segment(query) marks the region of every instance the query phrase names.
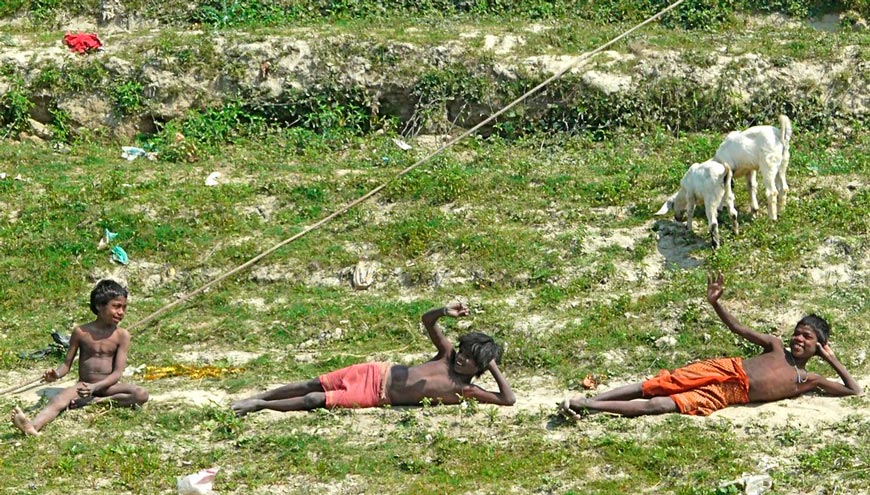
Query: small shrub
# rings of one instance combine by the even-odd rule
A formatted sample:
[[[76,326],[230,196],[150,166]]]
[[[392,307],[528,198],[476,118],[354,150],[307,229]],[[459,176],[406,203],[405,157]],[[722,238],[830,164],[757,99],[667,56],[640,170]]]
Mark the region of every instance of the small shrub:
[[[28,120],[30,117],[30,110],[33,106],[33,102],[29,98],[23,79],[19,77],[14,77],[10,89],[0,96],[0,127],[5,128],[7,134],[11,132],[19,132],[29,128]]]
[[[144,106],[144,87],[139,81],[126,81],[114,87],[111,92],[117,110],[123,115],[130,115],[134,114]]]

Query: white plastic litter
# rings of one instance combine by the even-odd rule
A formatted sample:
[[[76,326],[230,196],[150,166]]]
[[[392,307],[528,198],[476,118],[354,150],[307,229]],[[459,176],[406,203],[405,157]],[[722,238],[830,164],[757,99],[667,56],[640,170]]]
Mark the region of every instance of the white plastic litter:
[[[113,240],[117,237],[118,233],[111,232],[107,229],[104,229],[104,234],[98,244],[97,249],[100,250],[108,248]]]
[[[156,153],[152,152],[148,152],[141,148],[136,147],[122,146],[122,152],[121,157],[129,161],[135,160],[137,158],[141,156],[153,161],[156,159]]]
[[[743,474],[740,478],[720,485],[720,488],[724,488],[732,485],[743,490],[741,493],[748,495],[761,495],[773,487],[773,481],[770,475],[764,474],[755,475]]]
[[[205,186],[215,186],[219,184],[218,179],[223,175],[219,172],[213,172],[206,178],[205,182]]]
[[[399,148],[405,151],[412,149],[412,146],[401,140],[397,138],[394,138],[393,141]]]
[[[133,376],[135,375],[144,373],[146,368],[145,364],[133,367],[128,365],[123,371],[122,376],[127,377]]]
[[[215,494],[212,490],[212,485],[216,475],[220,468],[214,467],[212,468],[200,471],[194,474],[181,477],[177,477],[177,487],[179,495],[194,495]]]
[[[7,175],[6,173],[0,173],[0,180],[2,180],[6,179]]]

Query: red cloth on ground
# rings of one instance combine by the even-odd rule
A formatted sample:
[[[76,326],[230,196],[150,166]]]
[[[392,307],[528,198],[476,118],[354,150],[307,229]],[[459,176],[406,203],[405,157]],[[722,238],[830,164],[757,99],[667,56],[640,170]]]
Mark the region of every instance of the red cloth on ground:
[[[373,407],[389,404],[389,399],[386,388],[386,384],[391,363],[376,362],[353,365],[320,376],[319,380],[326,394],[326,407],[360,408]]]
[[[661,370],[657,376],[644,382],[642,386],[644,398],[667,396],[673,400],[682,414],[706,416],[717,410],[733,404],[748,404],[749,381],[743,369],[741,357],[703,360],[672,371]]]
[[[71,51],[82,53],[98,50],[102,45],[96,33],[77,33],[75,34],[67,33],[64,37],[63,41],[65,45],[69,46]]]

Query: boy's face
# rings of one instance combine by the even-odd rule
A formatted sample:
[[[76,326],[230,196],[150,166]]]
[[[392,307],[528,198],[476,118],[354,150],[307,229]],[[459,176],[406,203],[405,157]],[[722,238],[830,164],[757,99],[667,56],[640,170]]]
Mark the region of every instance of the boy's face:
[[[475,361],[472,357],[464,352],[460,351],[456,355],[454,363],[454,371],[459,374],[469,376],[477,375],[480,370]]]
[[[795,328],[790,341],[790,350],[795,357],[802,358],[809,358],[813,356],[817,353],[818,343],[818,337],[815,331],[809,325],[802,325]]]
[[[123,296],[119,296],[112,299],[103,306],[98,306],[98,319],[107,324],[111,323],[115,325],[119,324],[123,319],[125,315],[127,306],[127,298]]]

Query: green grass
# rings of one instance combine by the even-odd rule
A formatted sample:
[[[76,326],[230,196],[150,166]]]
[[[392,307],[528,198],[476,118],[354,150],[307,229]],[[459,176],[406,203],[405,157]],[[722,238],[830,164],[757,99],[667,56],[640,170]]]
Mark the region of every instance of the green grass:
[[[831,145],[826,134],[799,134],[789,173],[793,196],[778,223],[748,218],[745,184],[736,185],[743,227],[740,237],[723,228],[723,247],[715,254],[704,247],[702,226],[692,235],[649,216],[673,189],[687,160],[711,150],[716,134],[633,136],[627,131],[610,142],[560,134],[511,142],[494,139],[464,143],[390,187],[386,193],[136,332],[130,364],[166,365],[181,362],[180,350],[244,351],[255,357],[240,375],[189,384],[182,379],[147,384],[154,394],[193,388],[240,395],[263,386],[311,376],[370,358],[394,359],[433,352],[417,324],[420,313],[459,294],[469,297],[475,311],[471,328],[491,333],[508,345],[503,368],[511,379],[549,374],[554,389],[570,393],[588,373],[606,381],[632,379],[700,357],[755,354],[756,350],[731,336],[703,302],[704,270],[719,267],[727,272],[726,302],[743,321],[767,332],[777,322],[770,308],[820,312],[832,320],[838,355],[858,377],[866,374],[866,364],[854,364],[869,322],[861,261],[867,248],[867,194],[845,186],[867,174],[863,133],[850,145]],[[232,494],[353,479],[367,490],[406,493],[511,489],[531,493],[543,485],[564,493],[617,493],[661,484],[674,493],[716,493],[718,484],[753,468],[745,459],[773,439],[811,445],[816,437],[776,427],[750,437],[714,420],[700,423],[677,417],[639,421],[597,417],[587,427],[600,433],[590,437],[545,412],[495,413],[505,419],[488,423],[483,412],[464,417],[451,408],[377,412],[364,421],[376,436],[361,435],[357,414],[289,414],[275,421],[235,420],[223,402],[202,406],[156,401],[137,412],[94,408],[68,413],[48,426],[40,439],[20,439],[8,425],[0,427],[3,452],[0,474],[23,493],[54,493],[71,484],[86,493],[108,488],[144,493],[166,492],[177,475],[220,464],[219,489]],[[0,224],[5,271],[0,368],[32,375],[58,361],[20,361],[16,351],[42,346],[50,329],[65,329],[90,317],[84,301],[95,277],[115,273],[125,276],[132,294],[128,320],[133,322],[342,205],[399,170],[411,156],[373,167],[360,161],[372,148],[388,145],[382,137],[352,136],[343,150],[281,155],[282,147],[250,141],[228,148],[215,163],[120,162],[114,149],[84,144],[61,156],[28,144],[0,144],[0,160],[32,181],[2,181],[4,210],[17,212]],[[772,472],[779,488],[788,491],[819,483],[842,487],[859,486],[865,478],[866,447],[848,442],[868,426],[863,418]],[[695,269],[666,268],[649,276],[638,270],[645,263],[664,264],[657,246],[657,229],[681,242],[697,242]],[[357,293],[337,273],[358,261],[360,252],[382,264],[371,290]],[[95,244],[104,227],[117,232],[134,265],[121,272]],[[834,287],[814,282],[804,267],[846,263],[856,275]],[[218,167],[233,181],[215,188],[203,186],[204,175]],[[656,340],[672,331],[679,344],[665,353],[658,352]],[[606,240],[615,235],[634,236],[629,250]],[[255,211],[271,197],[275,208],[267,221]],[[563,441],[548,439],[545,424],[554,422]],[[541,327],[516,325],[538,316],[546,318]],[[158,277],[170,265],[178,272],[172,280]],[[463,331],[448,322],[449,336]],[[775,331],[789,333],[790,320]]]
[[[688,164],[711,156],[722,137],[721,128],[681,133],[662,117],[634,116],[641,129],[598,121],[574,134],[557,132],[559,119],[576,109],[556,109],[551,125],[468,139],[384,189],[380,195],[135,332],[129,365],[168,365],[206,359],[223,366],[243,352],[243,372],[218,379],[166,379],[145,383],[154,399],[139,411],[96,406],[63,414],[37,439],[20,437],[8,422],[0,423],[0,478],[10,493],[174,493],[175,477],[216,465],[222,468],[214,489],[221,493],[659,493],[717,495],[730,492],[719,485],[768,464],[776,493],[863,491],[868,479],[867,398],[837,400],[853,414],[807,426],[755,418],[735,423],[717,416],[704,420],[675,416],[631,420],[598,415],[570,425],[553,414],[556,400],[581,391],[583,378],[590,374],[606,386],[627,383],[701,357],[756,354],[757,349],[729,333],[704,301],[706,270],[726,272],[725,303],[741,321],[759,330],[787,336],[795,322],[790,315],[816,311],[832,321],[834,350],[856,377],[866,378],[865,342],[870,326],[867,219],[870,136],[865,122],[841,122],[831,115],[794,115],[789,202],[777,223],[749,216],[745,182],[735,184],[741,227],[739,237],[722,221],[722,248],[710,252],[703,213],[697,212],[694,232],[652,215],[676,187]],[[134,323],[391,179],[429,150],[419,138],[397,135],[398,122],[368,116],[363,96],[330,80],[322,92],[293,100],[301,125],[282,129],[281,118],[237,102],[195,112],[140,142],[160,150],[162,161],[122,161],[115,146],[94,135],[71,139],[70,153],[55,153],[48,145],[0,141],[0,228],[0,384],[25,381],[61,361],[59,355],[32,362],[17,355],[47,345],[50,330],[64,331],[91,318],[86,294],[101,276],[123,277],[131,291],[127,323]],[[228,403],[254,391],[370,359],[420,363],[434,352],[418,323],[423,311],[457,297],[467,297],[474,315],[464,322],[444,322],[450,338],[470,330],[490,333],[507,346],[502,367],[521,400],[513,409],[482,406],[401,408],[233,417]],[[450,97],[485,103],[489,82],[465,66],[416,66],[395,56],[394,43],[442,44],[471,29],[493,34],[522,33],[527,43],[515,47],[516,56],[581,53],[628,25],[576,19],[539,22],[549,29],[528,33],[529,18],[397,17],[254,28],[220,33],[260,42],[278,34],[315,32],[339,40],[316,47],[324,64],[375,51],[375,66],[419,82],[415,91],[437,110]],[[805,27],[750,28],[736,30],[686,31],[653,26],[622,52],[650,46],[679,52],[684,61],[705,68],[723,45],[728,56],[755,52],[775,60],[825,60],[846,44],[867,51],[866,33],[820,33]],[[215,75],[221,58],[211,43],[213,33],[163,29],[159,34],[119,50],[118,57],[133,61],[162,56],[168,70]],[[30,85],[57,93],[97,85],[123,114],[140,111],[144,102],[135,76],[114,80],[98,63],[83,63],[62,72],[45,70]],[[692,95],[679,81],[656,94],[681,105],[674,117],[690,122],[708,101],[683,102]],[[373,288],[353,291],[348,270],[362,258],[380,263]],[[133,260],[127,269],[113,263],[96,242],[108,227]],[[35,399],[0,397],[3,415],[17,402],[31,413],[43,405]],[[493,63],[475,39],[469,56],[487,68]],[[27,109],[19,99],[8,99],[13,122],[19,122]],[[225,183],[206,188],[205,176],[221,170]],[[32,27],[2,26],[0,36],[17,36]],[[587,119],[611,103],[588,101]],[[391,140],[399,136],[415,147],[403,152]],[[810,370],[831,375],[830,368],[817,361]],[[576,92],[573,79],[553,94]],[[530,405],[523,400],[543,396],[547,405]],[[175,131],[188,136],[185,144],[174,143]],[[517,92],[528,80],[503,87]]]

